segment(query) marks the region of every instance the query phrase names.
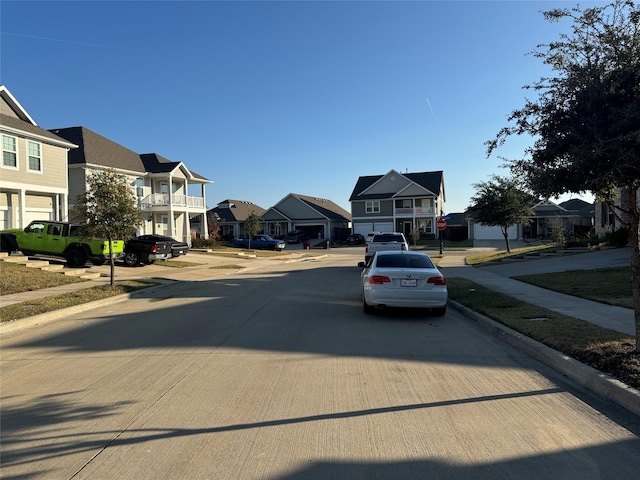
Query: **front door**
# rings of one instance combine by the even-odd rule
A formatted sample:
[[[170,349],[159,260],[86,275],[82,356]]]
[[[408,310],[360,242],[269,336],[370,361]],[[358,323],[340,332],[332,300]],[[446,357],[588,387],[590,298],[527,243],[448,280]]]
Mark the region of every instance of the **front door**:
[[[409,239],[412,231],[412,222],[410,221],[404,221],[403,224],[403,232],[406,238]]]

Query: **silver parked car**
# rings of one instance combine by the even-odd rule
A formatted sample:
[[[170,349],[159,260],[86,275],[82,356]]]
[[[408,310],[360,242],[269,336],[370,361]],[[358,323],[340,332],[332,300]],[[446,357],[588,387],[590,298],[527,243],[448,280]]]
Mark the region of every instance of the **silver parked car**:
[[[448,298],[446,279],[426,254],[422,252],[401,250],[399,251],[384,251],[376,252],[369,262],[360,262],[359,266],[363,269],[361,273],[361,293],[364,313],[371,313],[375,307],[399,307],[431,309],[434,314],[441,316],[445,314]]]

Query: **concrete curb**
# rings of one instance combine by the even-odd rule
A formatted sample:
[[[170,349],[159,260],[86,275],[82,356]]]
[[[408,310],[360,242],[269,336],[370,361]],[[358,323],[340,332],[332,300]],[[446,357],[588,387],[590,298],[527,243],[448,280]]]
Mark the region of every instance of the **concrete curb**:
[[[640,391],[623,383],[616,379],[555,350],[483,315],[471,310],[457,302],[450,300],[449,305],[453,307],[467,317],[495,335],[580,384],[602,397],[614,402],[640,417]]]

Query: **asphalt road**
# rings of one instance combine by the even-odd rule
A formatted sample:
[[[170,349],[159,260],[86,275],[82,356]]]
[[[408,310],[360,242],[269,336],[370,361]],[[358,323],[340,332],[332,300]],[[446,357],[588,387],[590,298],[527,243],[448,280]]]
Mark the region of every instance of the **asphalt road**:
[[[179,283],[134,299],[1,335],[1,378],[2,478],[85,479],[444,479],[632,479],[640,470],[640,423],[572,384],[450,309],[445,317],[430,317],[410,312],[387,312],[370,316],[363,314],[358,289],[359,269],[355,266],[361,255],[348,253],[290,265],[277,261],[262,268],[208,280]]]

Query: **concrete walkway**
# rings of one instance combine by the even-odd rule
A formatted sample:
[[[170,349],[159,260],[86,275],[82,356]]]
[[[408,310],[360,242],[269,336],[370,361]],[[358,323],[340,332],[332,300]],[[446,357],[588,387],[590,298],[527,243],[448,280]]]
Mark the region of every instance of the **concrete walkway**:
[[[553,272],[623,266],[630,265],[630,252],[628,248],[621,248],[599,251],[592,251],[569,256],[530,260],[525,260],[515,263],[482,267],[472,267],[465,264],[465,255],[453,255],[445,256],[440,264],[440,268],[445,276],[465,278],[493,290],[574,318],[580,319],[633,336],[635,335],[635,323],[633,310],[604,304],[552,291],[509,278],[513,276]]]

